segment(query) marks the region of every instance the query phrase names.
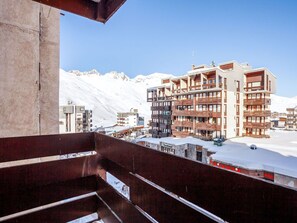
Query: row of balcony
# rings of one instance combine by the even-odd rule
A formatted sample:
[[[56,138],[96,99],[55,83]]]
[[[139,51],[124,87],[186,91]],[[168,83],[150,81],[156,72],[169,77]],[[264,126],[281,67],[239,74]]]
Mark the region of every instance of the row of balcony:
[[[151,110],[154,111],[171,111],[171,106],[151,106]]]
[[[215,123],[199,122],[194,123],[190,121],[174,121],[172,128],[175,129],[177,127],[187,127],[191,128],[195,127],[195,129],[205,130],[212,131],[220,131],[222,126]]]
[[[246,99],[245,98],[244,103],[245,107],[247,105],[270,105],[271,103],[271,99],[265,98],[262,98],[258,99]]]
[[[172,96],[162,96],[160,97],[154,96],[150,97],[148,97],[147,100],[147,102],[160,101],[172,100]]]
[[[200,84],[191,86],[184,88],[179,88],[173,89],[173,92],[174,94],[185,93],[189,91],[196,91],[209,89],[216,88],[217,86],[215,83],[211,83],[209,84],[202,84],[202,85]],[[222,84],[224,83],[220,83],[218,84],[218,88],[222,88],[223,86],[225,87],[225,90],[227,86],[225,84],[225,86]]]
[[[250,105],[271,105],[271,99],[267,98],[261,98],[257,99],[244,99],[244,104],[245,106]],[[207,97],[203,98],[196,98],[196,103],[199,104],[218,104],[222,103],[222,98],[220,97]],[[193,99],[183,99],[181,100],[175,100],[174,102],[174,106],[191,105],[193,105]],[[156,97],[155,100],[151,99],[149,100],[148,98],[148,102],[154,101],[171,100],[173,99],[172,96],[167,96],[165,97]]]
[[[221,112],[205,111],[199,111],[191,110],[193,111],[185,110],[173,110],[172,113],[173,116],[187,116],[204,117],[221,117],[222,115],[222,113]]]
[[[196,102],[197,100],[197,103],[203,104],[201,103],[210,104],[221,104],[222,102],[222,98],[220,97],[207,97],[205,98],[197,98]]]
[[[244,128],[258,128],[269,129],[271,125],[270,122],[244,122],[243,125]]]
[[[178,106],[189,105],[193,105],[193,99],[184,99],[180,100],[175,100],[173,103],[174,106]]]
[[[188,127],[193,128],[193,122],[191,121],[174,121],[173,124],[174,127],[180,126],[181,128],[181,126],[184,127]]]
[[[243,89],[247,92],[256,91],[263,91],[264,90],[264,86],[257,86],[253,87],[246,87]]]
[[[207,97],[203,98],[197,98],[196,100],[196,104],[221,104],[222,102],[222,98],[220,97]],[[174,106],[182,106],[193,105],[194,100],[192,99],[184,99],[180,100],[175,100],[173,103]]]
[[[171,120],[171,114],[154,114],[150,117],[152,117],[152,119],[158,119]]]
[[[199,123],[195,123],[195,128],[198,129],[212,131],[220,131],[221,129],[221,125],[220,125],[213,123],[209,123],[199,122],[201,123],[197,122]]]
[[[244,111],[244,115],[245,117],[254,116],[267,117],[271,116],[271,111],[260,110],[258,111],[250,110],[252,111]]]
[[[172,135],[174,135],[174,136],[183,138],[191,135],[191,132],[182,131],[172,130]]]

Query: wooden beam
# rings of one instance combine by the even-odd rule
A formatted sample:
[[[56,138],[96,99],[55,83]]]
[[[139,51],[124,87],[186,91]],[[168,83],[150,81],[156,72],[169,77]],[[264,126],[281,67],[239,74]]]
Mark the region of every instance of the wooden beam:
[[[0,138],[0,162],[4,162],[21,160],[26,159],[43,157],[50,156],[61,155],[73,153],[85,152],[90,151],[94,151],[95,146],[94,141],[94,133],[76,133],[72,134],[62,134],[52,135],[32,136],[22,137]]]
[[[36,0],[32,0],[34,1],[54,7],[63,10],[94,20],[104,23],[106,23],[111,16],[123,5],[126,0],[102,0],[98,3],[91,0]]]

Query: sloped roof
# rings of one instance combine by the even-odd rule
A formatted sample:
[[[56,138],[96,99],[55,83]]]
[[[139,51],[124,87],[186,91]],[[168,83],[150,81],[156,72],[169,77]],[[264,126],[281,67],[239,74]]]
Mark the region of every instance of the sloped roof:
[[[106,23],[113,14],[124,4],[126,0],[59,0],[61,1],[53,0],[32,0],[53,7],[66,11],[91,19],[91,20],[100,21],[98,22]]]

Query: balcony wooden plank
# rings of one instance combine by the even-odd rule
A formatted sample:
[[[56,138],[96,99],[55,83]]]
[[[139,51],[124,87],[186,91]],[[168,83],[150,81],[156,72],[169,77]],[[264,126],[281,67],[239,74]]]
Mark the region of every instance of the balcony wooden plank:
[[[94,175],[89,177],[80,178],[64,182],[61,182],[38,187],[35,187],[31,189],[27,189],[22,187],[16,191],[12,193],[4,193],[0,194],[0,217],[6,216],[15,213],[34,208],[66,199],[96,191],[97,187],[97,177]]]
[[[74,153],[93,151],[95,146],[94,143],[94,133],[77,133],[73,134],[64,134],[52,135],[36,136],[18,137],[4,138],[0,138],[0,162],[14,161],[19,160],[34,158]]]
[[[97,152],[131,172],[136,173],[172,192],[213,213],[229,222],[297,222],[297,213],[295,210],[297,207],[297,195],[296,190],[284,187],[258,179],[210,166],[197,162],[178,157],[119,140],[100,134],[95,134]]]
[[[98,184],[98,188],[99,188],[97,192],[98,194],[104,201],[117,215],[123,222],[128,223],[133,223],[137,222],[146,223],[152,222],[147,218],[140,212],[136,209],[134,205],[125,198],[118,194],[118,192],[110,186],[104,181],[100,178]],[[104,220],[104,216],[102,216],[99,211],[99,214],[100,218]]]
[[[0,168],[0,193],[7,193],[19,190],[21,188],[27,188],[27,189],[58,182],[70,180],[97,174],[97,164],[96,155],[91,155],[93,156],[88,156],[77,158],[40,163],[6,168]]]
[[[130,190],[130,199],[132,203],[138,206],[159,222],[165,223],[180,222],[188,222],[211,223],[216,222],[197,211],[189,207],[172,197],[132,175],[126,170],[115,163],[109,160],[105,160],[105,167],[109,172],[129,186]],[[123,222],[143,222],[141,221],[134,221],[127,216],[124,217],[127,219]],[[111,195],[105,191],[106,195],[105,198],[109,198],[111,203],[113,199],[109,196]],[[116,213],[119,213],[119,210],[116,210]],[[126,216],[128,214],[122,213]],[[117,201],[114,202],[117,204]]]
[[[18,222],[27,223],[25,222],[31,223],[33,222],[62,223],[77,219],[86,216],[95,212],[97,212],[98,207],[100,204],[100,200],[95,194],[94,196],[88,197],[82,199],[67,203],[56,206],[36,212],[28,214],[6,221],[6,222],[11,223]]]
[[[111,211],[100,199],[99,202],[100,200],[97,212],[99,217],[106,223],[123,223],[119,221],[119,220]]]

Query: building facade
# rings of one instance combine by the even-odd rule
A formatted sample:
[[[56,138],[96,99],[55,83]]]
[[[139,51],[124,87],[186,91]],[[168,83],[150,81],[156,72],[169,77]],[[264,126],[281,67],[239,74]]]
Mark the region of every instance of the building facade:
[[[294,108],[289,108],[285,109],[287,110],[287,116],[286,129],[292,130],[296,130],[297,128],[297,106]]]
[[[156,87],[150,88],[147,91],[147,101],[152,103],[151,109],[152,111],[151,129],[150,132],[154,138],[158,138],[171,136],[172,132],[171,131],[171,127],[172,119],[171,121],[172,111],[172,94],[170,90],[170,79],[163,79],[162,82],[163,86]]]
[[[88,132],[91,130],[92,126],[92,110],[87,110],[86,111],[85,106],[81,106],[71,105],[72,104],[65,106],[60,106],[59,111],[59,121],[60,133],[67,133],[84,132]]]
[[[129,126],[131,127],[138,126],[140,123],[141,120],[141,123],[145,121],[142,118],[140,121],[139,116],[138,109],[134,109],[132,108],[131,107],[130,112],[118,112],[117,115],[117,125],[120,126]]]
[[[157,113],[159,115],[166,111],[162,108],[158,109],[160,102],[166,102],[171,103],[171,120],[168,124],[169,131],[172,136],[180,137],[193,136],[206,140],[210,140],[215,137],[221,137],[230,138],[238,136],[269,137],[268,129],[270,128],[270,94],[275,92],[276,77],[266,68],[253,69],[247,64],[240,64],[235,61],[231,61],[217,66],[207,66],[205,65],[195,66],[184,76],[167,79],[162,81],[163,86],[147,89],[147,101],[152,103],[152,133],[159,128],[163,120],[155,117]],[[156,138],[156,133],[152,135]]]

